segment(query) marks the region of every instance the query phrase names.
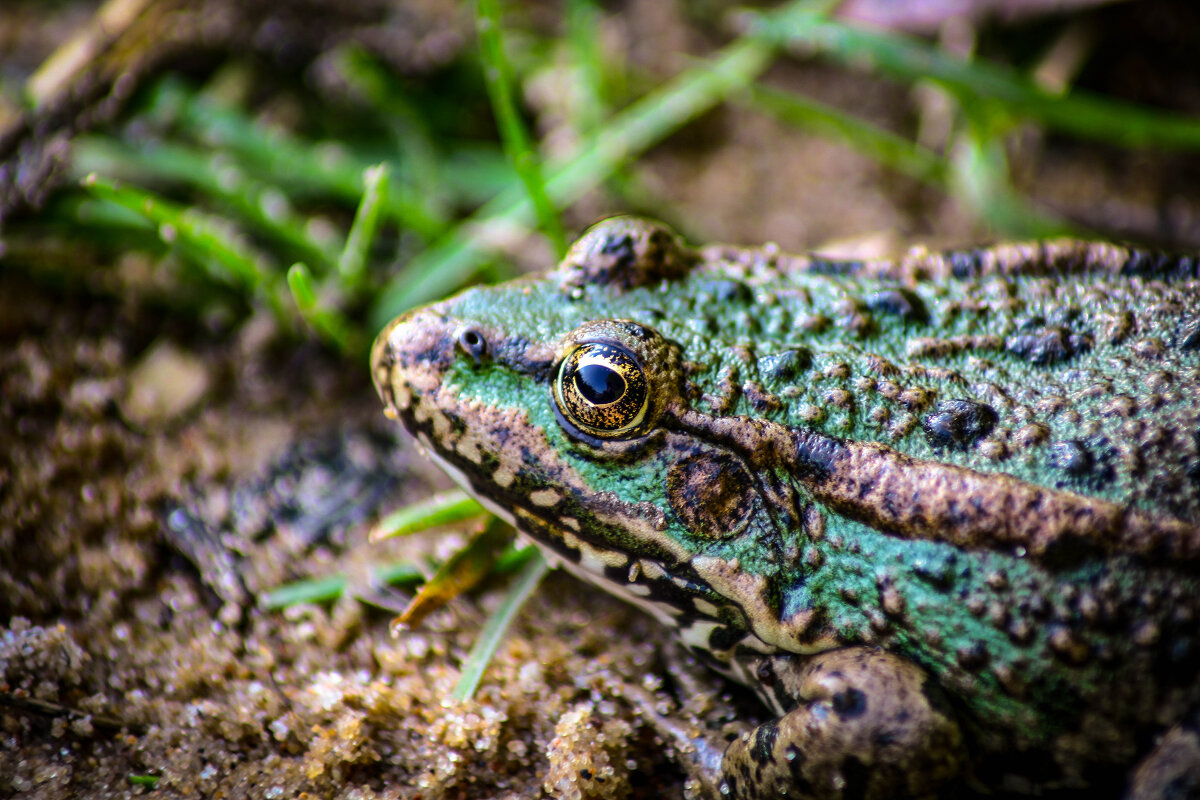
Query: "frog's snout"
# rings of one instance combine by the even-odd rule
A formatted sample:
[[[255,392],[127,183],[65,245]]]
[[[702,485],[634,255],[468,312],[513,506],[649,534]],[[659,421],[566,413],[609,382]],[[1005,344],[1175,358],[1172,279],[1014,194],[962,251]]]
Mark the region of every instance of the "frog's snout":
[[[454,359],[458,325],[439,314],[433,313],[428,309],[421,309],[400,316],[387,325],[374,342],[371,355],[371,371],[374,384],[390,416],[410,409],[417,397],[431,395],[441,384],[446,370]]]

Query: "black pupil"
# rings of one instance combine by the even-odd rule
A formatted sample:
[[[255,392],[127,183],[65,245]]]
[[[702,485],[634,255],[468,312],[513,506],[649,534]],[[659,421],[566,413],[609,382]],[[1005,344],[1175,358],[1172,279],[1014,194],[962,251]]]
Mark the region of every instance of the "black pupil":
[[[625,392],[626,385],[624,379],[614,370],[605,366],[594,364],[587,364],[578,369],[576,373],[576,384],[581,395],[592,404],[599,405],[605,405],[619,400]]]

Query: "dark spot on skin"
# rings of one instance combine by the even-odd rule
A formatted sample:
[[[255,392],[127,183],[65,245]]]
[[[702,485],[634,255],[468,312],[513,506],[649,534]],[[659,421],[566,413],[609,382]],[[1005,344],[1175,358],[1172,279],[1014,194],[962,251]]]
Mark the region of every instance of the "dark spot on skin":
[[[795,459],[799,464],[815,473],[815,478],[822,481],[836,470],[838,462],[848,455],[847,448],[842,440],[810,430],[798,430],[795,438],[796,448]]]
[[[850,260],[843,261],[818,258],[813,258],[809,263],[806,271],[819,275],[838,275],[849,276],[858,273],[862,268],[862,262]]]
[[[959,279],[965,279],[974,277],[981,273],[981,255],[979,251],[960,251],[947,254],[953,276]]]
[[[793,348],[758,359],[758,370],[763,376],[780,382],[792,382],[804,371],[810,368],[812,361],[812,355],[809,350],[798,348]]]
[[[1176,338],[1179,348],[1186,351],[1191,351],[1200,350],[1200,315],[1183,321],[1179,326]]]
[[[854,688],[849,688],[843,691],[835,693],[832,698],[832,707],[842,720],[857,718],[867,711],[867,697],[864,692]]]
[[[749,304],[753,299],[753,293],[745,284],[732,280],[715,280],[701,283],[697,288],[698,292],[710,296],[713,300],[723,303],[735,303],[743,305]]]
[[[599,252],[613,259],[612,270],[628,270],[634,262],[635,258],[634,241],[631,235],[618,235],[605,238]]]
[[[953,584],[955,563],[956,559],[953,554],[949,554],[946,558],[935,561],[931,561],[924,558],[919,558],[911,564],[911,568],[914,575],[935,587],[944,590],[949,588]]]
[[[757,729],[751,755],[760,765],[770,762],[773,758],[775,745],[779,731],[777,723],[771,722],[762,725]]]
[[[803,768],[806,760],[804,752],[795,745],[788,745],[785,755],[791,776],[793,785],[800,797],[809,797],[815,795],[813,784],[804,774]]]
[[[502,425],[498,425],[493,427],[489,428],[489,432],[494,438],[498,445],[502,447],[505,446],[513,435],[513,430],[510,426]]]
[[[1197,674],[1200,670],[1200,641],[1192,634],[1185,634],[1176,632],[1168,652],[1168,657],[1164,662],[1166,674],[1162,678],[1166,683],[1177,676]],[[1196,708],[1200,712],[1200,705]]]
[[[1059,305],[1052,308],[1047,312],[1046,321],[1049,325],[1056,326],[1067,326],[1079,318],[1081,311],[1078,307],[1069,305]]]
[[[650,340],[654,335],[653,331],[635,322],[629,321],[623,321],[618,323],[625,332],[631,336],[640,340],[645,341]]]
[[[427,364],[439,368],[448,367],[454,355],[448,338],[440,336],[428,342],[428,346],[420,350],[406,351],[400,363],[404,365]]]
[[[714,628],[711,632],[708,640],[709,648],[715,652],[727,651],[740,642],[744,636],[744,632],[730,625],[721,625]]]
[[[1068,440],[1056,442],[1050,447],[1050,466],[1066,474],[1070,480],[1058,484],[1059,486],[1074,482],[1089,488],[1097,488],[1114,480],[1115,473],[1112,463],[1116,455],[1109,441],[1103,437],[1094,441]]]
[[[909,289],[897,288],[877,292],[866,296],[864,300],[868,308],[876,312],[896,316],[906,323],[928,324],[929,320],[928,310],[919,295]]]
[[[1017,330],[1024,332],[1031,332],[1047,324],[1045,316],[1038,314],[1033,315],[1023,315],[1015,320]]]
[[[1062,362],[1077,354],[1089,351],[1093,343],[1089,336],[1073,333],[1064,327],[1043,327],[1031,333],[1012,336],[1006,340],[1006,350],[1033,365],[1049,365]]]
[[[1081,476],[1089,474],[1094,467],[1095,459],[1084,443],[1077,440],[1055,442],[1051,449],[1051,465],[1073,476]]]
[[[770,659],[763,659],[756,665],[755,675],[757,682],[764,687],[770,688],[775,685],[777,678],[773,664]]]
[[[655,322],[660,322],[668,316],[666,312],[659,308],[640,308],[633,311],[631,316],[642,318]]]
[[[955,654],[957,663],[964,669],[974,671],[981,669],[989,661],[989,653],[982,641],[974,643],[958,648]]]
[[[941,688],[932,678],[927,676],[922,682],[920,691],[926,702],[931,709],[946,719],[954,719],[954,713],[949,701]]]
[[[998,421],[998,416],[995,410],[988,405],[964,399],[953,399],[940,402],[932,412],[923,419],[922,426],[927,442],[934,448],[945,448],[966,449],[991,432]]]
[[[528,338],[517,336],[509,336],[498,342],[491,342],[489,348],[492,358],[518,373],[532,376],[536,380],[543,383],[548,382],[557,364],[553,358],[543,359],[532,359],[527,355],[533,345]]]
[[[1103,558],[1103,551],[1093,541],[1089,541],[1084,537],[1077,535],[1062,536],[1046,545],[1045,550],[1042,554],[1042,560],[1047,564],[1058,569],[1067,569],[1071,566],[1082,563],[1086,560]]]
[[[883,730],[879,730],[873,735],[872,740],[876,747],[882,749],[892,744],[896,741],[897,737],[893,731]]]
[[[1200,259],[1190,256],[1180,256],[1162,253],[1139,251],[1130,251],[1126,261],[1119,270],[1121,275],[1167,278],[1189,278],[1200,277]]]

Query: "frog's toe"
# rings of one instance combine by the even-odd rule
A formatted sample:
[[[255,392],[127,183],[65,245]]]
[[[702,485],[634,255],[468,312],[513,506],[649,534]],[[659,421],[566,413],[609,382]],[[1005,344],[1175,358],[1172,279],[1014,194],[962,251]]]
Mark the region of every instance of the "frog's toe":
[[[940,693],[920,668],[891,654],[865,648],[847,648],[800,661],[778,656],[771,659],[779,684],[792,694],[798,705],[777,720],[761,726],[731,743],[723,758],[723,798],[796,797],[830,800],[929,796],[959,772],[966,758],[961,733]]]
[[[1134,770],[1126,800],[1190,800],[1200,797],[1200,706],[1196,706],[1181,722],[1170,729]]]

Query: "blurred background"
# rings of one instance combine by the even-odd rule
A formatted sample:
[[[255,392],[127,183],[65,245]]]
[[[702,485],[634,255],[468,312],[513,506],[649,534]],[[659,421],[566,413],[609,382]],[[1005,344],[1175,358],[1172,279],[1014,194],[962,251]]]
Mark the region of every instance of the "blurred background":
[[[597,219],[616,212],[646,213],[671,223],[692,242],[727,241],[864,257],[892,257],[917,244],[944,247],[1057,235],[1122,240],[1164,249],[1200,249],[1200,8],[1188,0],[858,0],[736,5],[717,0],[539,1],[323,0],[4,0],[0,15],[0,793],[25,796],[482,797],[657,797],[681,794],[684,776],[620,697],[623,684],[676,693],[644,678],[662,667],[655,626],[618,604],[555,575],[566,608],[537,594],[493,659],[487,681],[466,705],[446,706],[466,654],[503,595],[488,591],[431,614],[421,632],[390,639],[385,610],[402,601],[372,588],[379,563],[417,565],[392,582],[413,587],[471,538],[473,522],[385,545],[367,545],[367,528],[388,510],[447,486],[382,418],[366,372],[366,347],[392,315],[470,284],[551,267],[573,237]],[[680,704],[713,727],[762,711],[735,690],[696,671],[705,692]],[[339,591],[275,602],[276,586],[333,578]]]

